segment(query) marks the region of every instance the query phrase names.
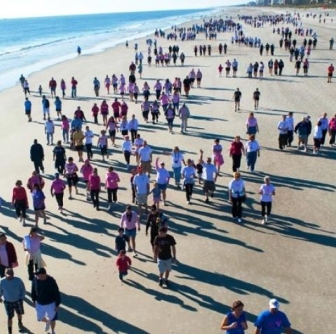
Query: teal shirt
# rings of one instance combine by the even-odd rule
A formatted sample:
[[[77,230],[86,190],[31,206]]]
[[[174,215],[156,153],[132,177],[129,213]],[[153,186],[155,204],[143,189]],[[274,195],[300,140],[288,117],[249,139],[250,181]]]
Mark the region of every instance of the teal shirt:
[[[24,298],[26,293],[25,287],[23,282],[20,278],[16,277],[11,278],[13,279],[8,279],[5,277],[0,280],[0,297],[2,297],[3,296],[5,301],[10,302],[14,302],[25,299]]]

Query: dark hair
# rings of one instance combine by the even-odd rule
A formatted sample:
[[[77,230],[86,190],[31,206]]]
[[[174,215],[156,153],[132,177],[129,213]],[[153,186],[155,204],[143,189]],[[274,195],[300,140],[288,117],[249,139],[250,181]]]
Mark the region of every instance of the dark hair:
[[[167,227],[163,226],[161,228],[160,226],[159,232],[166,233],[167,231]]]
[[[239,300],[235,301],[234,301],[232,305],[232,310],[234,311],[235,309],[240,307],[244,307],[244,304]]]
[[[38,232],[38,229],[35,227],[31,227],[30,232],[30,234],[34,232]]]
[[[118,228],[118,232],[124,232],[124,228],[120,227]]]

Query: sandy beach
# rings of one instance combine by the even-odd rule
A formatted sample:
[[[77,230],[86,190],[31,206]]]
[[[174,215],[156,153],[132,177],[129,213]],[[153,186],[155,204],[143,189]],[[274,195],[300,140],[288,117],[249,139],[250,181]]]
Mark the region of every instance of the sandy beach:
[[[132,260],[132,269],[124,283],[119,283],[115,260],[114,242],[121,215],[131,201],[130,174],[126,169],[120,147],[122,141],[119,133],[109,161],[103,164],[97,149],[93,163],[104,181],[108,166],[113,166],[121,178],[118,203],[111,213],[107,212],[107,193],[101,192],[101,211],[97,212],[86,199],[84,185],[80,182],[80,194],[71,201],[65,196],[66,214],[59,215],[55,199],[50,196],[50,184],[55,172],[52,157],[52,146],[46,146],[41,99],[35,91],[41,83],[46,93],[49,80],[53,77],[59,82],[63,77],[67,83],[67,95],[70,96],[70,80],[73,75],[79,82],[77,100],[66,97],[63,101],[63,113],[71,118],[78,105],[84,111],[90,127],[96,135],[103,129],[101,115],[99,126],[94,124],[91,109],[94,103],[107,99],[110,106],[115,95],[107,95],[102,83],[106,75],[129,75],[128,66],[134,59],[134,42],[138,43],[140,51],[147,57],[146,38],[130,41],[128,49],[122,44],[101,53],[81,56],[45,69],[28,77],[31,89],[33,123],[28,123],[23,108],[24,97],[20,85],[0,92],[2,122],[0,128],[4,150],[0,161],[2,206],[0,229],[16,247],[20,264],[14,273],[25,281],[26,289],[30,290],[21,242],[30,229],[20,225],[10,204],[12,191],[16,180],[21,179],[25,185],[33,170],[33,164],[29,158],[29,150],[35,138],[45,147],[45,188],[48,224],[41,226],[41,234],[46,237],[42,250],[49,274],[57,280],[62,294],[62,305],[56,330],[58,334],[81,333],[176,333],[219,333],[220,322],[234,300],[243,300],[248,317],[249,333],[255,333],[253,324],[258,313],[267,308],[269,298],[277,298],[288,317],[296,334],[333,333],[335,323],[325,311],[331,309],[335,302],[334,278],[336,273],[334,218],[336,214],[335,197],[336,182],[333,174],[336,152],[327,144],[317,157],[312,154],[312,137],[307,153],[296,151],[296,136],[292,148],[279,151],[277,125],[283,114],[293,111],[296,124],[304,115],[310,115],[313,125],[324,111],[334,116],[335,83],[327,84],[327,68],[335,59],[335,50],[329,52],[329,40],[336,33],[336,21],[319,24],[317,19],[303,17],[303,27],[312,28],[318,35],[317,49],[311,52],[309,77],[295,76],[294,63],[290,63],[287,51],[279,48],[280,35],[272,33],[272,27],[255,28],[244,25],[245,34],[275,45],[275,56],[260,56],[258,49],[230,44],[232,33],[219,33],[217,40],[207,41],[202,33],[194,41],[174,42],[158,38],[158,45],[166,50],[169,45],[177,44],[186,55],[185,66],[148,67],[145,59],[142,78],[136,77],[139,88],[146,80],[150,85],[153,100],[153,86],[157,79],[185,78],[193,67],[203,72],[202,88],[192,88],[188,101],[183,97],[192,112],[187,135],[180,134],[177,118],[173,134],[168,133],[166,122],[161,112],[160,124],[143,123],[139,103],[128,102],[130,115],[135,114],[140,123],[139,132],[160,159],[171,169],[171,160],[162,153],[178,145],[187,158],[198,159],[200,148],[210,157],[214,138],[219,138],[224,148],[225,161],[214,198],[210,204],[205,203],[201,187],[196,185],[192,205],[187,206],[184,191],[176,190],[172,181],[167,193],[168,206],[162,209],[169,218],[169,231],[176,239],[178,264],[172,269],[170,290],[158,287],[157,265],[153,261],[149,238],[145,236],[144,218],[136,240],[139,256]],[[252,93],[257,88],[261,91],[260,109],[255,112],[260,128],[257,138],[261,146],[261,154],[254,174],[247,172],[244,160],[242,164],[242,176],[246,183],[248,199],[244,206],[243,225],[232,222],[227,186],[232,177],[231,161],[227,151],[234,136],[239,134],[246,141],[245,121],[253,106]],[[261,225],[260,208],[258,191],[265,175],[269,175],[276,189],[270,225]],[[24,324],[32,333],[41,333],[44,327],[37,322],[28,293],[25,308]],[[235,58],[239,61],[238,78],[218,77],[217,66]],[[230,8],[221,16],[231,16],[235,22],[238,15],[287,11],[278,9]],[[247,64],[262,60],[265,65],[264,80],[248,79],[246,73]],[[270,58],[284,59],[285,67],[282,77],[268,75],[267,63]],[[193,47],[200,44],[212,45],[212,56],[194,57]],[[235,114],[232,96],[238,86],[242,92],[241,110]],[[94,97],[92,80],[98,77],[102,85],[99,98]],[[228,55],[218,55],[219,42],[228,44]],[[61,138],[60,122],[55,120],[56,130],[54,142]],[[73,156],[78,165],[77,153],[67,147],[67,157]],[[57,119],[53,101],[50,97],[51,117]],[[28,225],[32,227],[34,215],[30,205]],[[7,320],[2,309],[1,320],[3,329]],[[296,37],[299,45],[303,38]],[[136,165],[133,156],[130,164]]]

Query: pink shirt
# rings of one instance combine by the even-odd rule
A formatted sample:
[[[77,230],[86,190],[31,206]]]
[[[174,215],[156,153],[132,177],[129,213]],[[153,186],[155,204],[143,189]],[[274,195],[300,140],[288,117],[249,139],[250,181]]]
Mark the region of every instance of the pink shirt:
[[[62,119],[62,129],[68,130],[70,126],[69,125],[69,120],[67,119]]]
[[[74,163],[69,163],[65,164],[65,170],[67,174],[75,174],[77,170],[77,165]]]
[[[113,189],[119,188],[118,187],[118,182],[120,182],[120,179],[117,173],[115,172],[108,172],[106,175],[106,183],[105,181],[106,188]]]
[[[139,222],[137,213],[136,213],[133,211],[132,210],[130,220],[128,215],[127,217],[127,212],[125,212],[121,215],[120,226],[120,227],[124,227],[129,230],[135,229],[137,224],[139,228],[140,227],[140,223]]]
[[[162,95],[160,99],[163,106],[164,105],[165,105],[169,103],[169,97],[166,95]]]
[[[89,177],[89,188],[92,190],[100,190],[100,177],[97,175],[91,174]]]
[[[58,194],[63,193],[63,192],[66,187],[66,186],[65,182],[59,179],[57,179],[53,181],[51,185],[51,189],[53,190],[55,194]]]
[[[93,170],[93,167],[90,165],[86,165],[84,164],[81,168],[80,172],[83,174],[83,179],[87,181]]]
[[[40,249],[41,241],[39,237],[35,237],[35,238],[30,237],[30,248],[29,253],[33,254],[37,252]]]
[[[246,125],[250,127],[255,127],[257,124],[257,119],[254,117],[248,117],[247,122],[246,120]]]
[[[106,135],[103,135],[99,137],[99,145],[100,147],[107,146],[108,138]]]

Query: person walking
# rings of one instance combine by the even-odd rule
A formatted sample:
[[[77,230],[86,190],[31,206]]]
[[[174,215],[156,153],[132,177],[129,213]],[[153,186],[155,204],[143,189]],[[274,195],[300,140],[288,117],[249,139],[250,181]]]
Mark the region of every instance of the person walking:
[[[151,170],[152,154],[152,150],[148,145],[146,140],[144,140],[143,145],[139,150],[139,158],[141,166],[143,173],[147,173],[149,178]]]
[[[77,176],[78,169],[77,165],[73,162],[73,158],[71,157],[68,158],[68,163],[65,164],[65,167],[64,174],[67,180],[69,192],[69,199],[73,199],[72,194],[72,187],[74,187],[76,191],[76,194],[78,194],[77,184],[79,180],[78,175]]]
[[[131,134],[131,139],[133,145],[135,140],[136,139],[139,126],[139,123],[137,119],[136,119],[134,114],[133,114],[131,119],[128,123],[128,128]],[[149,113],[149,108],[148,111]],[[147,117],[148,119],[148,116]]]
[[[329,120],[328,129],[328,130],[330,138],[329,143],[331,147],[334,145],[335,145],[336,129],[336,114]]]
[[[188,107],[187,107],[185,103],[184,102],[182,106],[179,110],[179,116],[181,120],[181,133],[183,133],[187,132],[188,119],[190,116],[190,111]]]
[[[52,277],[48,275],[45,268],[41,268],[35,273],[35,277],[32,283],[32,287],[31,296],[35,310],[36,310],[37,317],[37,321],[45,323],[45,331],[48,332],[51,328],[51,334],[55,334],[56,321],[58,318],[58,310],[61,303],[61,297],[58,286],[56,280]]]
[[[185,181],[183,183],[186,194],[187,204],[191,204],[191,198],[193,193],[194,181],[197,176],[196,175],[196,170],[194,166],[192,159],[188,159],[187,162],[187,166],[184,166],[181,172],[182,179]]]
[[[47,220],[45,210],[46,209],[45,202],[45,198],[46,198],[40,184],[35,183],[33,187],[32,196],[33,205],[35,216],[35,227],[38,227],[39,216],[43,218],[43,224],[47,224]]]
[[[322,137],[321,142],[321,146],[323,147],[325,143],[325,141],[326,135],[328,131],[328,127],[329,121],[327,117],[327,113],[323,113],[321,117],[319,117],[318,121],[321,122]]]
[[[327,83],[331,83],[333,81],[331,81],[333,76],[334,68],[333,64],[331,63],[329,67],[327,69],[327,74],[328,80],[327,78]]]
[[[122,151],[124,155],[127,170],[129,170],[130,166],[130,158],[132,154],[132,143],[130,140],[129,135],[126,135],[124,138],[124,140],[121,146]]]
[[[79,159],[79,162],[83,162],[83,150],[84,148],[83,141],[85,138],[84,134],[81,129],[77,127],[74,132],[72,136],[74,146],[76,151],[77,151]]]
[[[233,219],[239,223],[243,222],[242,221],[242,204],[246,199],[246,195],[245,182],[242,180],[240,172],[234,172],[233,175],[234,179],[230,181],[229,185],[228,186],[229,196],[229,200],[232,205],[232,215]]]
[[[31,227],[29,234],[25,235],[22,242],[24,251],[26,252],[25,258],[25,262],[28,270],[28,279],[33,282],[34,276],[34,271],[36,271],[40,268],[46,267],[46,265],[42,258],[40,249],[41,243],[45,238],[44,236],[38,234],[38,231],[36,227]]]
[[[279,149],[282,150],[284,149],[287,143],[288,124],[288,123],[286,120],[286,115],[283,115],[282,118],[282,122],[281,120],[278,124],[279,138],[278,136]]]
[[[203,191],[205,195],[205,202],[209,204],[209,193],[212,198],[214,195],[215,187],[215,183],[217,179],[218,174],[217,169],[215,165],[211,163],[211,159],[212,158],[208,157],[206,162],[204,162],[203,157],[203,150],[200,150],[200,157],[199,159],[203,167],[203,172],[202,176],[203,182]]]
[[[256,135],[257,132],[259,132],[259,128],[257,118],[255,117],[253,112],[251,112],[248,117],[246,121],[246,134],[251,135]]]
[[[85,147],[87,155],[87,159],[90,160],[92,160],[93,156],[93,153],[92,148],[94,135],[93,131],[88,127],[90,126],[86,126],[86,131],[84,132],[85,142]]]
[[[125,235],[129,238],[128,245],[128,250],[129,252],[133,251],[133,257],[139,256],[136,250],[136,245],[135,238],[136,240],[137,228],[139,232],[140,230],[140,217],[136,212],[132,210],[132,206],[128,205],[125,212],[121,215],[120,223],[120,227],[125,229]]]
[[[93,168],[90,162],[90,160],[86,159],[80,169],[80,173],[82,174],[84,183],[85,183],[86,187],[86,199],[87,201],[91,201],[91,198],[89,186],[89,177],[92,173],[93,172]]]
[[[25,112],[26,115],[28,119],[28,122],[31,122],[32,121],[31,112],[32,108],[32,104],[28,97],[26,97],[25,100],[24,104]]]
[[[221,323],[220,328],[221,330],[225,330],[227,334],[244,334],[245,330],[249,329],[248,328],[247,324],[246,315],[244,311],[244,305],[240,300],[236,300],[233,304],[230,312],[226,314]]]
[[[55,129],[54,124],[54,122],[48,117],[46,122],[45,123],[45,132],[47,140],[47,145],[53,145],[53,137]]]
[[[8,268],[14,268],[18,267],[18,263],[16,251],[14,246],[11,242],[7,241],[7,238],[5,233],[1,233],[0,236],[0,276],[2,279],[5,275],[5,270]]]
[[[62,116],[62,101],[57,95],[54,102],[55,106],[55,108],[57,115],[57,120],[60,120]]]
[[[179,190],[180,186],[181,188],[181,177],[182,163],[183,163],[185,167],[186,164],[184,158],[184,157],[178,146],[175,146],[172,152],[163,152],[164,154],[169,155],[170,155],[172,163],[173,175],[175,182],[175,184]]]
[[[298,144],[297,148],[299,151],[302,146],[303,146],[304,152],[307,152],[307,145],[308,139],[309,125],[308,125],[306,117],[303,117],[301,121],[295,126],[294,131],[297,135],[298,133]]]
[[[258,193],[261,195],[260,200],[261,206],[262,224],[267,224],[268,222],[269,217],[271,213],[273,196],[275,196],[275,188],[270,182],[270,177],[265,175],[264,179],[264,183],[260,188]]]
[[[23,331],[24,327],[22,322],[22,318],[24,314],[23,298],[24,300],[26,293],[24,284],[22,280],[18,277],[14,277],[14,270],[11,268],[7,268],[5,272],[5,276],[0,281],[0,303],[4,303],[6,313],[7,317],[7,326],[8,334],[13,334],[13,325],[14,311],[17,315],[19,332]]]
[[[51,186],[50,190],[51,192],[51,196],[53,197],[55,196],[57,204],[58,204],[58,209],[62,215],[63,211],[63,205],[64,191],[66,187],[66,185],[64,181],[59,178],[60,173],[55,173],[55,178],[52,183]]]
[[[291,143],[293,142],[294,128],[294,123],[293,112],[289,112],[287,116],[286,115],[287,131],[287,139],[286,146],[291,147]]]
[[[157,174],[156,178],[156,182],[162,194],[163,201],[163,205],[166,206],[166,193],[170,178],[169,172],[165,169],[165,163],[163,162],[160,163],[160,167],[158,161],[159,161],[159,157],[157,157],[155,165]]]
[[[253,94],[254,108],[256,111],[259,107],[259,102],[261,93],[260,92],[258,88],[257,87]]]
[[[255,169],[255,165],[258,157],[260,157],[260,148],[259,144],[255,139],[255,135],[250,135],[248,140],[245,145],[246,156],[247,164],[247,169],[250,170],[251,173],[253,173]]]
[[[150,242],[152,246],[152,250],[154,254],[154,242],[155,238],[159,235],[159,231],[160,227],[165,226],[167,226],[167,220],[164,216],[162,212],[160,211],[159,210],[155,204],[153,204],[151,208],[151,210],[147,217],[146,228],[146,236],[148,236],[148,231],[150,231]]]
[[[313,154],[318,154],[318,153],[320,149],[322,139],[323,135],[322,132],[322,128],[321,126],[322,124],[319,120],[316,124],[316,125],[314,128],[313,137],[314,143],[314,147]]]
[[[235,108],[235,112],[237,112],[237,110],[240,110],[240,103],[242,95],[242,94],[238,87],[235,92],[233,96]]]
[[[118,184],[120,181],[119,175],[115,172],[113,167],[109,167],[105,180],[105,187],[107,191],[108,198],[108,202],[109,206],[108,205],[108,210],[109,212],[112,208],[112,199],[114,204],[115,203],[116,203],[118,199],[117,198]]]
[[[254,334],[261,334],[265,333],[280,334],[284,331],[287,334],[292,334],[291,325],[285,313],[279,310],[280,304],[277,299],[271,299],[269,302],[269,306],[267,310],[262,311],[258,316],[254,324],[255,328]]]
[[[139,218],[141,219],[141,207],[144,206],[145,208],[145,212],[147,212],[147,205],[148,207],[147,200],[150,189],[150,184],[149,177],[144,173],[142,167],[138,168],[138,174],[134,176],[132,185],[133,184],[138,205]]]
[[[101,182],[99,174],[98,176],[98,172],[97,168],[94,168],[92,173],[89,177],[88,182],[88,187],[90,191],[91,199],[94,209],[95,207],[97,211],[101,210],[99,208],[99,195],[101,188]]]
[[[59,140],[57,143],[57,144],[53,150],[53,160],[55,164],[55,168],[58,172],[59,174],[63,175],[65,166],[66,158],[66,152],[63,146],[62,147],[62,142]]]
[[[169,282],[168,280],[170,272],[172,268],[172,262],[177,263],[176,256],[176,242],[173,236],[167,234],[167,226],[162,226],[159,230],[159,235],[155,237],[154,242],[154,262],[157,262],[159,271],[159,286],[162,287],[165,282],[166,287],[169,288]]]
[[[34,164],[35,171],[39,174],[40,174],[40,169],[43,174],[44,172],[44,168],[43,164],[44,156],[44,151],[42,145],[38,143],[37,139],[34,139],[33,145],[31,146],[30,151],[30,158],[31,160]]]
[[[45,95],[43,95],[42,98],[42,103],[43,119],[45,122],[46,118],[46,117],[50,117],[50,103],[48,99],[47,99]]]
[[[229,155],[232,159],[232,168],[233,172],[239,171],[240,169],[242,155],[245,155],[245,149],[243,143],[239,140],[241,140],[240,136],[235,136],[235,138],[233,142],[231,143],[229,151]]]
[[[213,157],[213,162],[217,169],[217,173],[219,177],[220,173],[220,168],[223,164],[224,166],[224,159],[222,154],[223,148],[221,144],[219,143],[220,141],[219,139],[215,139],[214,144],[212,147]]]
[[[26,191],[24,187],[22,187],[22,182],[21,180],[17,180],[13,189],[12,196],[12,204],[15,208],[16,214],[23,226],[25,226],[26,212],[26,211],[28,207],[28,199]]]

